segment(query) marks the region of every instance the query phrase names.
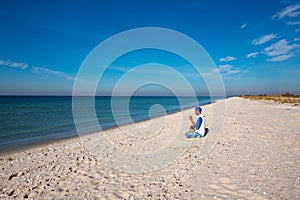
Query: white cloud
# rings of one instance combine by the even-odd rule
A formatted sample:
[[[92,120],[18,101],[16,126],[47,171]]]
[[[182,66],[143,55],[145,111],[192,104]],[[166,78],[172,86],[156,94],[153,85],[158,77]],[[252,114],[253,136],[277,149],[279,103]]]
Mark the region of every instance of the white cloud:
[[[286,60],[294,56],[294,54],[292,53],[288,54],[286,54],[274,57],[267,59],[267,61],[276,62],[278,62]]]
[[[67,80],[73,80],[76,78],[74,77],[69,75],[63,72],[59,71],[57,71],[41,67],[33,66],[32,68],[32,72],[35,73],[40,73],[48,75],[54,75],[56,76],[65,78]]]
[[[285,23],[288,25],[299,25],[300,23],[300,21],[289,21]]]
[[[277,37],[277,35],[273,33],[269,34],[268,34],[255,39],[252,41],[252,44],[256,45],[260,45],[265,43]]]
[[[300,30],[300,28],[299,28],[295,30],[295,32],[299,32]]]
[[[227,75],[234,74],[240,72],[240,70],[238,69],[233,69],[233,66],[228,64],[224,64],[226,65],[219,65],[219,67],[217,68],[212,70],[212,73],[216,74],[217,73],[225,74]]]
[[[243,24],[240,28],[240,29],[244,29],[247,25],[248,24]]]
[[[246,58],[250,58],[253,57],[253,58],[257,56],[259,53],[260,52],[252,52],[248,54],[247,53]]]
[[[290,45],[289,46],[289,42],[285,39],[283,39],[275,43],[270,46],[265,48],[264,51],[265,54],[271,56],[276,56],[289,53],[292,50],[300,47],[300,45],[296,44],[297,43]]]
[[[162,67],[159,69],[157,69],[155,62],[153,66],[154,67],[156,68],[147,67],[145,68],[138,68],[140,67],[134,68],[129,67],[113,66],[109,68],[116,71],[125,72],[136,73],[137,75],[138,76],[142,74],[146,74],[151,76],[164,75],[170,76],[174,76],[174,70],[176,69],[170,68],[166,68]],[[183,75],[188,78],[200,78],[200,75],[196,73],[188,73],[184,72]],[[208,74],[202,73],[201,75],[210,75]]]
[[[264,49],[263,53],[269,56],[274,57],[272,58],[267,59],[267,61],[274,61],[276,62],[286,60],[296,55],[292,52],[292,51],[299,48],[300,46],[300,45],[295,43],[293,44],[289,44],[289,42],[285,39],[283,39],[269,46]]]
[[[0,60],[0,65],[5,66],[11,67],[14,68],[24,69],[28,68],[28,64],[19,62],[13,62],[9,60]]]
[[[230,56],[228,56],[224,58],[220,58],[220,61],[223,62],[229,62],[230,61],[238,59],[237,58]]]
[[[214,75],[221,74],[224,76],[228,76],[233,74],[237,74],[241,75],[242,74],[247,73],[247,69],[246,72],[244,69],[243,71],[237,68],[233,69],[235,68],[231,65],[229,64],[225,64],[223,65],[219,65],[218,68],[216,68],[212,70],[210,71],[212,72],[203,73],[200,75],[205,76],[210,76]]]
[[[73,80],[76,78],[74,77],[69,75],[63,72],[53,70],[41,67],[33,66],[32,65],[31,71],[34,73],[39,73],[49,75],[54,75],[56,76],[65,78],[67,80]],[[22,69],[26,69],[30,66],[28,64],[20,62],[15,62],[8,60],[0,60],[0,66],[6,66],[14,68]]]
[[[116,71],[126,72],[130,70],[127,68],[117,66],[114,66],[110,68]]]
[[[298,11],[300,8],[300,3],[299,3],[297,4],[296,4],[289,6],[285,8],[281,11],[276,14],[271,18],[276,19],[281,19],[285,17],[289,17],[294,18],[300,15],[300,11]]]

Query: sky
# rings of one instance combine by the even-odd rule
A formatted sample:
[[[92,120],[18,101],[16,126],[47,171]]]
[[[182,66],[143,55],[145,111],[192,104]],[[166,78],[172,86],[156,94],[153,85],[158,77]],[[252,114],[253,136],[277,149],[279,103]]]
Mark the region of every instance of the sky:
[[[92,50],[102,42],[116,34],[130,29],[146,27],[158,27],[170,29],[183,33],[198,42],[206,51],[212,59],[217,67],[211,73],[220,73],[222,78],[227,95],[260,94],[280,94],[289,92],[300,95],[300,1],[286,0],[268,0],[260,1],[246,0],[242,1],[232,0],[187,0],[162,1],[158,0],[128,1],[124,0],[94,1],[46,1],[1,0],[0,5],[0,95],[72,95],[73,85],[81,65]],[[189,81],[198,95],[207,95],[206,74],[198,74],[186,60],[172,53],[155,49],[145,49],[132,52],[121,56],[112,63],[101,77],[97,88],[96,95],[111,95],[114,88],[120,79],[135,67],[149,63],[158,63],[175,69]],[[135,94],[144,95],[168,95],[171,91],[167,87],[163,87],[158,84],[140,86],[135,90]],[[144,70],[142,74],[132,75],[138,77],[154,77],[176,82],[176,78],[166,72],[165,68],[156,65],[156,70]],[[123,95],[128,95],[127,85],[134,84],[135,78],[131,78],[121,87]],[[179,95],[189,95],[181,84],[173,84]]]

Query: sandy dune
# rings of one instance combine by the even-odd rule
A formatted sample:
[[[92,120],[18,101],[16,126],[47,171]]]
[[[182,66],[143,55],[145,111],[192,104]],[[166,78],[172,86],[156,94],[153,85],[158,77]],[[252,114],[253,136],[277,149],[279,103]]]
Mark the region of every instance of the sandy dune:
[[[193,114],[193,109],[136,124],[108,130],[99,134],[106,137],[111,143],[108,147],[109,151],[93,151],[93,141],[98,145],[97,135],[89,135],[82,138],[74,138],[8,153],[1,153],[0,158],[0,198],[5,199],[13,198],[48,199],[197,199],[300,199],[300,107],[273,103],[266,103],[235,97],[226,100],[226,110],[224,123],[221,130],[213,126],[211,113],[219,103],[203,106],[204,112],[210,132],[204,139],[187,139],[182,135],[189,124],[187,118],[189,114]],[[212,144],[212,151],[205,157],[203,146]],[[151,130],[138,137],[132,137],[129,133],[137,133],[141,130]],[[137,157],[126,152],[142,153],[150,157]],[[166,157],[150,162],[147,158],[155,159],[161,156],[160,152],[165,152]],[[171,156],[176,156],[169,161],[165,160]],[[146,159],[140,162],[133,159]],[[120,134],[126,130],[129,134]],[[155,158],[150,156],[158,154]]]

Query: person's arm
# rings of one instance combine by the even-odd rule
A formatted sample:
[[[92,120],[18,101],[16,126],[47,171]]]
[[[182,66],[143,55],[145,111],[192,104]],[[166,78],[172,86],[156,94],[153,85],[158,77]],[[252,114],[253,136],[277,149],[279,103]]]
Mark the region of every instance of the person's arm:
[[[190,117],[189,115],[189,119],[193,126],[195,126],[196,123],[194,121],[191,115]]]
[[[195,123],[194,127],[197,131],[201,126],[202,122],[203,121],[201,117],[199,117],[196,124]]]

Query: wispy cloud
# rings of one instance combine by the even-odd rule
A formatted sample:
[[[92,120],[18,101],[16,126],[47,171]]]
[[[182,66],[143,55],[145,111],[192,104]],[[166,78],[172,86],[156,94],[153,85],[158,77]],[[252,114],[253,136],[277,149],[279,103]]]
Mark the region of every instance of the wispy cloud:
[[[247,24],[246,23],[242,25],[241,25],[240,29],[242,29],[246,28]]]
[[[286,60],[294,56],[294,53],[288,53],[290,54],[286,54],[270,58],[267,59],[267,61],[274,62],[278,62]]]
[[[28,68],[28,64],[20,62],[15,62],[8,60],[0,60],[0,65],[5,66],[6,66],[14,68],[24,69]]]
[[[289,42],[285,39],[283,39],[265,48],[263,52],[265,54],[272,57],[272,58],[267,59],[267,61],[279,62],[280,61],[286,60],[296,55],[291,51],[300,48],[300,45],[295,43],[296,44],[289,44]]]
[[[300,15],[300,10],[299,12],[300,7],[300,3],[296,4],[295,4],[287,7],[282,10],[274,15],[272,18],[275,19],[281,19],[285,17],[289,17],[294,18]]]
[[[233,66],[228,64],[224,64],[226,65],[219,65],[219,67],[215,69],[213,69],[212,73],[216,74],[217,73],[225,74],[227,75],[239,73],[241,71],[238,69],[233,69]]]
[[[295,30],[295,32],[299,32],[300,30],[300,28],[299,28]]]
[[[152,69],[148,67],[144,68],[131,68],[119,66],[113,66],[109,69],[115,70],[113,71],[127,72],[132,71],[129,73],[139,73],[139,75],[144,73],[148,74],[152,76],[154,76],[158,74],[163,74],[169,76],[174,75],[175,72],[170,69],[172,68],[163,68],[159,69],[155,68]],[[191,78],[199,78],[200,76],[199,74],[195,73],[179,72],[186,77]],[[175,70],[174,68],[173,70]]]
[[[253,56],[253,58],[257,56],[259,53],[260,52],[252,52],[248,54],[247,53],[246,58],[252,58]]]
[[[57,71],[41,67],[33,66],[31,68],[31,72],[36,73],[38,73],[48,75],[52,75],[56,76],[61,77],[67,80],[73,80],[76,78],[72,76],[60,71]],[[14,68],[23,69],[23,70],[28,68],[29,66],[28,64],[21,62],[16,62],[9,60],[0,60],[0,66],[6,66]]]
[[[123,67],[118,66],[115,66],[111,67],[111,69],[117,71],[126,72],[130,69]]]
[[[35,73],[39,73],[48,75],[52,75],[65,78],[67,80],[73,80],[76,78],[74,77],[69,75],[63,72],[59,71],[57,71],[41,67],[33,66],[32,68],[32,72]]]
[[[289,21],[285,23],[288,25],[300,25],[300,21]]]
[[[228,62],[234,60],[238,59],[237,58],[232,56],[228,56],[224,58],[220,58],[220,61],[223,62]]]
[[[265,43],[277,37],[277,35],[273,33],[269,34],[268,34],[255,39],[252,41],[252,44],[256,45],[260,45]]]

